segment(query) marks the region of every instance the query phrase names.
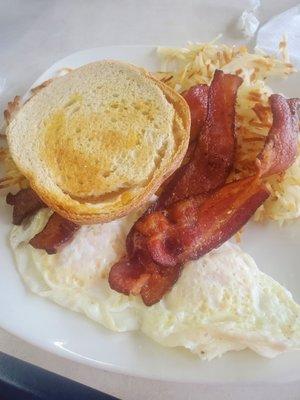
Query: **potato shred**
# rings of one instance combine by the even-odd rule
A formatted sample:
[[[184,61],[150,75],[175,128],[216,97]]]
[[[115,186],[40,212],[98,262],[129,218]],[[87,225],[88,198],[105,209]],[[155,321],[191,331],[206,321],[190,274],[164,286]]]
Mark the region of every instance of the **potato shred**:
[[[209,43],[189,43],[183,48],[174,48],[158,47],[157,52],[161,60],[161,71],[156,74],[159,79],[180,93],[197,84],[203,83],[210,84],[211,80],[216,69],[221,69],[225,72],[241,76],[244,80],[239,90],[236,110],[237,132],[237,150],[233,173],[232,173],[229,180],[238,179],[247,176],[254,171],[254,161],[264,144],[265,138],[272,124],[272,116],[268,100],[273,91],[266,83],[271,78],[285,78],[296,71],[292,64],[290,64],[286,41],[284,37],[279,44],[280,58],[276,58],[259,51],[251,54],[245,46],[236,47],[219,44],[217,39]],[[271,193],[270,197],[257,211],[254,218],[257,222],[267,219],[277,220],[281,225],[285,220],[297,218],[300,214],[300,146],[299,154],[294,164],[282,175],[277,175],[267,178],[267,183]]]

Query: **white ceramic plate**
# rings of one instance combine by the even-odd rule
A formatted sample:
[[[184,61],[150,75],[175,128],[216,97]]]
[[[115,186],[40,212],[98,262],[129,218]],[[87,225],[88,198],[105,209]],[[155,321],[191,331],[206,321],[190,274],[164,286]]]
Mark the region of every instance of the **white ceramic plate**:
[[[30,343],[56,354],[83,363],[108,370],[152,378],[185,382],[269,382],[290,381],[300,379],[300,351],[284,354],[272,360],[264,359],[249,351],[231,353],[210,362],[203,362],[186,350],[165,348],[160,346],[138,333],[114,333],[89,320],[85,317],[62,308],[48,301],[32,294],[25,288],[14,266],[13,257],[8,245],[8,234],[11,227],[11,208],[5,204],[3,196],[0,200],[0,274],[0,326]],[[272,276],[292,292],[296,300],[300,302],[300,278],[299,251],[300,222],[298,221],[281,228],[271,224],[260,226],[248,224],[242,239],[242,247],[252,255],[261,269]],[[136,46],[124,47],[105,47],[91,49],[73,54],[56,63],[41,76],[33,85],[34,86],[55,75],[58,70],[65,67],[76,67],[89,62],[106,58],[124,60],[154,70],[159,68],[154,47]],[[286,83],[280,89],[288,95],[295,96],[295,88],[299,87],[299,76],[291,79],[290,89]]]

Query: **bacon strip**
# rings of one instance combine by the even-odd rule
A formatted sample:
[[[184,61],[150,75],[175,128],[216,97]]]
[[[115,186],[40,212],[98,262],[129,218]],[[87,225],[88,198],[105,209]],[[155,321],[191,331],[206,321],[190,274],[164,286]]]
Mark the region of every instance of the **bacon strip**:
[[[255,211],[268,197],[269,193],[262,181],[263,177],[282,172],[292,164],[296,156],[299,129],[297,111],[300,100],[294,99],[288,100],[278,95],[272,95],[270,99],[271,108],[273,113],[273,124],[271,128],[264,148],[257,158],[258,174],[254,176],[230,183],[219,189],[170,204],[165,208],[152,207],[137,221],[127,237],[127,252],[130,259],[124,259],[110,269],[109,282],[111,288],[125,294],[141,294],[146,305],[151,305],[159,301],[178,279],[183,265],[186,261],[198,258],[227,240],[245,224]],[[163,204],[167,204],[164,198]],[[184,183],[189,184],[188,180]]]
[[[180,202],[161,212],[152,212],[136,224],[136,230],[148,238],[144,244],[154,262],[167,266],[173,266],[191,259],[196,259],[224,242],[243,226],[259,206],[269,196],[260,179],[251,177],[225,186],[210,197],[201,205],[194,206],[195,199],[190,199],[185,202]],[[294,162],[297,152],[299,125],[297,110],[300,104],[300,99],[286,99],[279,95],[272,95],[269,100],[273,114],[273,124],[268,135],[264,149],[258,156],[260,171],[260,176],[266,176],[284,171]],[[199,218],[195,217],[199,212]]]
[[[216,71],[210,89],[203,84],[192,88],[183,94],[191,109],[192,123],[192,140],[197,134],[199,138],[191,161],[179,169],[173,176],[163,191],[157,203],[145,213],[148,214],[155,209],[161,209],[174,202],[212,189],[224,183],[232,167],[235,144],[235,132],[234,128],[235,118],[235,103],[238,88],[242,82],[240,78],[233,75],[225,74],[221,71]],[[149,305],[159,300],[165,292],[169,290],[179,277],[181,266],[171,269],[164,268],[164,275],[162,279],[161,267],[152,261],[148,253],[144,238],[134,226],[127,237],[127,250],[130,257],[130,262],[126,258],[122,260],[112,268],[109,277],[109,282],[112,288],[124,294],[135,293],[141,293],[144,303]],[[195,202],[200,202],[200,195]],[[203,131],[201,131],[205,120],[205,125]]]
[[[269,101],[273,116],[273,123],[267,138],[263,149],[257,158],[257,164],[261,174],[261,176],[267,176],[284,171],[293,164],[297,155],[299,124],[299,119],[297,111],[300,105],[300,99],[287,99],[277,93],[270,96]]]
[[[191,117],[190,142],[195,141],[198,137],[201,131],[206,118],[207,112],[207,106],[208,98],[209,86],[202,84],[194,86],[189,89],[181,94],[184,98],[189,106]]]
[[[68,243],[73,237],[75,232],[81,227],[73,222],[67,220],[59,215],[60,214],[53,213],[49,219],[48,222],[43,230],[32,238],[29,243],[36,249],[44,249],[49,254],[55,254],[60,247],[64,244]]]
[[[79,228],[79,226],[72,222],[67,220],[55,213],[50,218],[47,224],[43,230],[30,240],[30,244],[37,249],[42,249],[46,250],[48,254],[53,254],[57,252],[58,248],[72,239],[75,233]],[[20,225],[25,218],[31,216],[41,209],[47,207],[47,206],[31,188],[23,189],[14,195],[9,192],[6,198],[6,203],[13,206],[13,225]]]
[[[258,177],[254,176],[228,184],[217,191],[200,205],[194,204],[194,199],[176,203],[165,210],[151,213],[136,225],[136,229],[146,238],[146,245],[151,258],[158,264],[171,267],[172,266],[181,265],[187,261],[197,259],[226,241],[246,223],[260,205],[268,198],[269,193]]]
[[[158,302],[163,296],[167,292],[171,289],[178,279],[182,270],[182,266],[178,265],[174,267],[163,267],[155,263],[149,259],[147,263],[143,264],[138,260],[129,260],[125,258],[121,260],[111,268],[109,275],[109,283],[111,288],[126,295],[133,294],[135,295],[140,294],[143,300],[145,305],[150,306]]]
[[[233,166],[235,147],[235,106],[237,91],[242,82],[241,78],[237,76],[229,74],[224,74],[221,70],[216,70],[215,74],[208,93],[208,104],[207,115],[203,129],[199,135],[197,144],[190,162],[181,167],[174,173],[173,177],[166,186],[158,201],[156,208],[161,209],[177,201],[193,196],[210,191],[224,184]],[[202,114],[205,108],[204,105],[199,102],[197,111],[201,109]],[[196,99],[193,90],[190,96],[188,91],[185,97]],[[199,119],[196,127],[199,128],[204,121]],[[201,88],[202,94],[200,98],[204,98],[203,94],[206,90]],[[196,101],[189,100],[193,107]]]
[[[26,217],[28,217],[36,213],[41,208],[47,207],[38,196],[32,189],[28,188],[29,189],[24,189],[20,190],[17,194],[13,195],[12,193],[8,193],[6,199],[6,203],[13,206],[13,225],[20,225]]]
[[[111,288],[121,293],[127,294],[140,294],[145,304],[149,306],[157,302],[173,287],[180,275],[184,262],[198,258],[224,242],[228,239],[245,224],[255,211],[266,199],[270,194],[257,177],[251,177],[224,186],[213,195],[205,200],[204,196],[187,199],[170,206],[167,210],[152,212],[146,215],[135,224],[135,228],[132,232],[134,239],[128,242],[134,247],[130,249],[133,255],[131,259],[125,258],[111,268],[109,276],[109,283]]]

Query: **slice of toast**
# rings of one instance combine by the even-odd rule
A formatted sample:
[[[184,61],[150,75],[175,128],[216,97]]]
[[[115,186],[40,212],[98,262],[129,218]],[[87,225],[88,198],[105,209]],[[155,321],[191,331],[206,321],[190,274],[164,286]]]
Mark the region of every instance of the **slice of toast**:
[[[29,181],[31,186],[47,205],[66,218],[80,224],[90,224],[110,221],[125,215],[145,202],[158,188],[163,181],[180,165],[188,146],[190,125],[190,116],[189,109],[184,99],[174,91],[154,78],[144,70],[127,64],[115,61],[100,61],[83,66],[62,77],[56,79],[27,102],[10,123],[7,129],[7,137],[11,154],[17,166]]]

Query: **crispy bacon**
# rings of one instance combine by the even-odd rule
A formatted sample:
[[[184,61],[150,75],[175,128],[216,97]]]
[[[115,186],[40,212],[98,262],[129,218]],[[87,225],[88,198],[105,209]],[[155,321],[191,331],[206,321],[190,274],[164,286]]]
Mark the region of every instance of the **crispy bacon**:
[[[163,296],[167,292],[171,289],[178,279],[182,270],[182,266],[178,265],[174,267],[163,267],[155,263],[149,259],[147,263],[143,264],[138,259],[128,261],[128,259],[124,258],[114,265],[109,274],[109,284],[112,289],[127,295],[132,294],[136,295],[140,294],[144,302],[148,307],[158,302]]]
[[[158,210],[155,202],[136,222],[132,227],[127,236],[126,243],[126,248],[129,258],[138,258],[143,263],[149,262],[149,253],[146,241],[146,237],[142,235],[142,234],[138,227],[141,221],[145,221],[147,219],[149,225],[149,229],[153,232],[158,232],[161,230],[163,231],[166,227],[165,210]],[[198,207],[208,198],[209,194],[203,194],[195,197],[191,197],[180,202],[173,203],[181,205],[181,213],[185,213],[187,215],[194,211],[194,209]],[[153,215],[154,214],[161,217],[152,220],[149,216]],[[173,208],[174,217],[175,215],[177,208]],[[162,211],[159,213],[156,211]]]
[[[144,215],[135,225],[135,229],[131,231],[127,241],[128,253],[132,257],[123,259],[112,267],[109,276],[109,284],[112,289],[125,294],[140,294],[145,304],[149,306],[159,301],[172,287],[179,277],[185,261],[196,259],[218,246],[227,240],[245,224],[255,211],[268,197],[269,193],[257,176],[227,184],[216,192],[210,197],[201,196],[177,202],[165,210],[152,212]]]
[[[6,198],[6,203],[13,206],[13,225],[20,225],[26,217],[28,217],[32,215],[42,208],[47,207],[34,191],[29,188],[27,189],[23,189],[14,195],[9,192]]]
[[[173,176],[163,191],[157,203],[148,210],[144,216],[151,215],[152,211],[161,209],[179,200],[198,194],[198,198],[193,200],[194,206],[208,196],[199,196],[200,193],[204,193],[224,183],[233,165],[235,142],[235,132],[234,128],[235,118],[235,103],[238,88],[242,82],[241,78],[227,74],[217,70],[208,93],[207,86],[200,85],[183,94],[191,108],[193,135],[198,134],[198,141],[190,162],[179,169]],[[122,260],[112,268],[109,277],[109,282],[112,288],[125,294],[134,293],[141,293],[144,302],[148,305],[159,300],[172,286],[178,278],[182,267],[178,265],[174,268],[163,268],[164,274],[162,279],[161,266],[153,262],[149,256],[145,238],[134,226],[127,237],[127,250],[130,260],[126,259]],[[205,124],[202,132],[196,132],[203,126],[205,113],[207,113]],[[188,204],[184,212],[189,213],[190,204]],[[208,111],[205,110],[208,95]],[[156,219],[156,229],[160,227]]]
[[[264,148],[258,156],[257,160],[257,164],[262,176],[267,176],[285,171],[288,167],[292,165],[297,155],[299,124],[299,120],[297,111],[300,105],[300,99],[287,99],[277,93],[270,96],[269,101],[273,117],[273,123],[268,135]]]
[[[207,113],[207,107],[209,87],[204,84],[200,84],[190,88],[190,89],[182,93],[182,95],[186,101],[189,107],[191,116],[190,143],[197,139],[205,121]]]
[[[145,243],[152,259],[158,264],[170,267],[182,264],[187,261],[197,259],[226,241],[244,225],[257,209],[269,197],[269,193],[257,175],[228,184],[217,191],[199,205],[192,199],[176,203],[165,210],[151,213],[137,223],[136,228],[146,239]]]
[[[180,276],[182,269],[182,265],[176,265],[175,267],[165,268],[167,267],[161,268],[157,264],[153,263],[154,268],[149,277],[141,289],[140,293],[142,298],[145,305],[150,306],[160,301],[163,296],[172,288],[177,281]]]
[[[161,266],[153,261],[149,255],[146,245],[146,238],[136,230],[131,230],[132,236],[129,234],[127,238],[127,249],[131,246],[134,253],[134,257],[125,257],[112,267],[109,274],[109,283],[112,289],[127,295],[132,294],[136,295],[140,294],[145,304],[149,306],[159,301],[167,291],[171,289],[179,277],[182,267],[178,266],[169,268]]]
[[[73,237],[75,232],[80,228],[80,226],[60,216],[59,214],[53,213],[49,219],[48,222],[43,230],[32,238],[29,243],[36,249],[44,249],[49,254],[55,254],[60,247],[64,244],[68,243]]]
[[[259,177],[251,177],[226,185],[213,194],[205,202],[201,196],[201,204],[195,203],[195,198],[191,198],[185,201],[176,203],[164,210],[150,213],[136,223],[135,227],[137,231],[136,235],[141,235],[148,239],[142,244],[149,252],[153,261],[166,266],[177,265],[186,261],[197,258],[223,243],[245,224],[258,207],[268,196],[268,192],[264,187]],[[300,103],[298,99],[286,99],[279,95],[273,95],[269,98],[273,116],[273,124],[268,135],[265,147],[258,157],[260,170],[260,177],[282,172],[292,164],[297,154],[299,124],[297,109]]]
[[[178,279],[183,265],[188,260],[196,259],[225,242],[244,225],[257,209],[268,197],[269,193],[263,183],[263,177],[282,172],[291,165],[296,157],[299,127],[297,112],[300,100],[296,99],[288,100],[279,95],[271,95],[270,102],[273,115],[273,124],[271,128],[264,148],[257,158],[258,171],[256,175],[227,184],[221,188],[210,191],[203,190],[200,196],[189,195],[187,199],[183,200],[184,196],[178,195],[176,183],[172,188],[176,196],[162,194],[161,207],[153,206],[135,223],[127,238],[127,253],[129,258],[122,260],[111,268],[109,279],[110,287],[124,294],[141,294],[145,305],[151,305],[159,301]],[[179,174],[180,183],[190,184],[189,179],[183,180]],[[182,200],[172,203],[177,195]],[[198,174],[208,172],[201,170],[201,162]],[[185,178],[189,174],[181,172]]]
[[[75,233],[79,228],[79,226],[72,222],[67,220],[55,213],[50,218],[44,229],[33,238],[31,239],[30,243],[34,248],[46,250],[48,254],[52,254],[56,253],[59,247],[71,240]],[[13,206],[13,225],[20,225],[26,217],[32,216],[34,214],[39,210],[47,206],[30,187],[27,189],[23,189],[14,195],[9,192],[6,198],[6,203]]]
[[[177,201],[193,196],[210,191],[224,184],[233,166],[235,146],[235,106],[237,91],[242,82],[241,78],[237,76],[229,74],[225,74],[221,71],[217,70],[214,75],[208,94],[208,105],[207,116],[202,130],[199,135],[197,144],[191,160],[177,170],[159,198],[157,205],[157,209],[161,209]],[[204,108],[202,103],[201,107],[202,113]]]

